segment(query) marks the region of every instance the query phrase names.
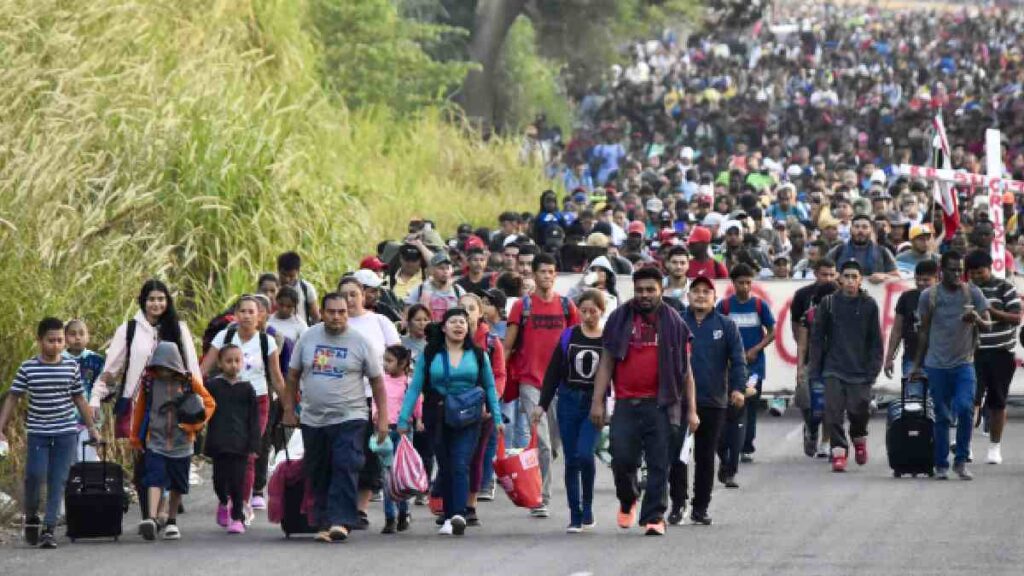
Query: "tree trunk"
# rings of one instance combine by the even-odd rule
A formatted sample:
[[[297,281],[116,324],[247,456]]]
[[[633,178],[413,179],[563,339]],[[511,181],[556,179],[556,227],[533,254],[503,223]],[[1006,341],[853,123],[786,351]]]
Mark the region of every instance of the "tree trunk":
[[[480,69],[470,71],[464,82],[462,94],[462,103],[468,117],[486,131],[492,129],[495,116],[496,73],[503,45],[510,28],[516,19],[524,10],[527,0],[478,0],[469,48],[470,60],[480,65]]]

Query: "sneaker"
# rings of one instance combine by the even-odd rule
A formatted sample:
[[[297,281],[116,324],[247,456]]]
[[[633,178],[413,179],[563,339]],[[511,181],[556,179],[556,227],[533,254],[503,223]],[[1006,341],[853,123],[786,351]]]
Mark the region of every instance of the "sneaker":
[[[165,528],[162,536],[164,540],[179,540],[181,536],[180,534],[180,530],[175,523],[169,523]]]
[[[488,487],[483,488],[478,495],[478,501],[482,501],[487,502],[493,501],[495,496],[495,487],[493,484]]]
[[[244,534],[246,530],[245,526],[243,522],[238,520],[233,520],[227,528],[227,534]]]
[[[243,506],[243,521],[246,526],[251,526],[255,518],[255,513],[251,504],[247,504]]]
[[[372,493],[370,501],[373,502],[379,502],[383,501],[383,495],[381,491],[377,491]]]
[[[582,526],[584,530],[593,530],[596,526],[596,521],[594,517],[592,509],[588,508],[583,510]]]
[[[530,512],[531,517],[536,518],[548,518],[550,514],[548,509],[546,505],[542,505],[538,507],[531,509]]]
[[[451,520],[445,520],[439,530],[437,534],[444,536],[449,536],[453,535],[453,528]]]
[[[1001,447],[999,443],[992,443],[989,447],[987,455],[987,462],[993,465],[997,465],[1002,463]]]
[[[718,472],[717,473],[717,477],[718,481],[724,485],[726,482],[727,475],[724,470],[725,469],[719,468]]]
[[[859,438],[853,440],[855,452],[855,460],[857,464],[863,466],[868,462],[868,451],[866,438]]]
[[[769,400],[769,414],[775,417],[781,417],[784,413],[786,409],[787,405],[785,398],[776,397]]]
[[[330,528],[328,532],[330,538],[332,542],[341,542],[347,540],[349,533],[348,529],[343,526],[335,525]]]
[[[253,494],[251,501],[251,505],[252,509],[257,510],[265,510],[267,506],[266,501],[262,494]]]
[[[812,429],[805,424],[803,430],[803,448],[804,452],[807,457],[815,457],[818,445],[817,430],[816,428]]]
[[[934,478],[937,480],[949,480],[949,472],[948,468],[936,468]]]
[[[363,511],[357,511],[358,519],[356,524],[350,527],[351,529],[356,530],[367,530],[370,525],[370,522],[367,513]]]
[[[741,454],[739,462],[749,464],[754,462],[754,457],[752,452],[745,452]]]
[[[218,504],[216,514],[216,522],[219,526],[227,528],[231,522],[229,509],[227,505]]]
[[[622,529],[630,529],[636,520],[637,505],[635,501],[627,513],[621,510],[621,504],[617,516],[617,525]]]
[[[570,523],[566,529],[566,533],[571,534],[578,534],[583,532],[582,524],[576,524]]]
[[[683,523],[684,515],[684,510],[681,508],[673,507],[671,510],[667,520],[670,525],[680,525]]]
[[[141,535],[145,540],[150,541],[155,540],[157,532],[157,525],[154,519],[149,519],[141,521],[139,529]]]
[[[381,534],[395,534],[397,531],[397,521],[393,518],[388,518],[385,520],[385,524],[381,531]]]
[[[419,506],[423,506],[427,504],[427,498],[423,495],[417,495],[414,499],[414,505]]]
[[[961,480],[968,481],[973,480],[973,475],[967,468],[966,463],[961,462],[954,464],[953,470]]]
[[[191,469],[189,475],[189,486],[199,486],[203,484],[203,480],[202,478],[195,469]]]
[[[730,475],[725,478],[724,484],[726,488],[735,489],[740,487],[736,481],[734,476]]]
[[[838,473],[846,472],[847,459],[846,450],[840,447],[837,447],[832,449],[832,471]]]
[[[443,514],[440,514],[435,517],[435,525],[440,526],[441,526],[445,523],[446,519],[444,518]]]
[[[482,525],[479,519],[478,519],[475,507],[466,506],[466,513],[464,517],[466,522],[467,526],[478,527]]]
[[[398,532],[403,532],[409,529],[411,522],[411,514],[407,513],[399,515],[396,527]]]
[[[39,547],[42,549],[57,549],[57,544],[56,539],[52,528],[48,527],[43,530],[39,542]]]
[[[26,518],[24,522],[24,538],[27,544],[31,546],[35,546],[39,543],[41,526],[41,518],[37,515],[33,515]]]
[[[712,518],[708,515],[706,511],[700,511],[694,510],[690,517],[691,522],[695,525],[699,525],[708,526],[712,525]]]
[[[329,530],[321,530],[315,535],[315,540],[320,542],[327,543],[332,543],[333,541]]]
[[[817,451],[815,455],[818,458],[828,458],[830,449],[829,444],[826,440],[821,440],[818,444]]]
[[[462,515],[456,515],[452,517],[450,522],[452,534],[456,536],[461,536],[465,533],[465,529],[467,524],[466,520]]]
[[[967,461],[969,464],[974,462],[973,445],[969,450]],[[950,453],[955,455],[957,445],[954,441],[950,445]]]
[[[661,520],[654,523],[648,523],[645,528],[645,536],[664,536],[666,528],[664,520]]]

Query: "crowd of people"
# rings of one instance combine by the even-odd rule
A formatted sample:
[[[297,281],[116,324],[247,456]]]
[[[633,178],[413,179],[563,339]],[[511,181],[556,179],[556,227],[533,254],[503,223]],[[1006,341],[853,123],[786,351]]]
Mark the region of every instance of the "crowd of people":
[[[972,422],[983,414],[991,441],[986,461],[999,464],[1021,307],[1014,285],[993,273],[991,207],[969,189],[957,190],[962,208],[958,229],[950,229],[933,203],[932,184],[899,175],[898,164],[930,162],[929,126],[937,111],[947,116],[954,169],[981,171],[983,128],[997,125],[1006,139],[1004,165],[1015,179],[1024,176],[1017,12],[886,14],[807,5],[746,37],[695,36],[678,46],[673,37],[637,45],[632,64],[613,73],[606,89],[586,91],[579,104],[579,125],[567,140],[540,118],[525,137],[523,161],[538,161],[552,181],[535,212],[502,211],[494,229],[463,224],[446,240],[429,219],[411,217],[406,237],[381,244],[323,294],[302,275],[303,261],[294,251],[279,255],[276,272],[255,277],[254,290],[208,323],[198,354],[188,325],[178,319],[171,288],[156,279],[142,285],[136,314],[115,331],[103,357],[90,350],[86,321],[47,318],[38,325],[39,355],[21,365],[0,416],[0,440],[18,399],[27,394],[29,454],[25,483],[26,541],[53,548],[62,487],[80,440],[98,437],[99,422],[136,447],[133,470],[144,540],[177,539],[180,501],[196,483],[193,465],[199,452],[212,461],[217,524],[240,535],[267,504],[268,462],[297,426],[312,492],[317,540],[336,543],[367,527],[394,445],[409,436],[433,481],[428,495],[397,502],[383,494],[384,534],[408,531],[415,505],[439,500],[438,533],[459,536],[481,523],[478,505],[494,499],[496,443],[521,448],[537,438],[543,500],[528,515],[547,519],[553,504],[553,460],[562,457],[569,533],[594,529],[595,455],[607,430],[618,527],[663,536],[667,523],[709,525],[713,484],[738,489],[740,464],[754,460],[759,399],[767,374],[764,354],[779,330],[771,310],[752,290],[755,280],[807,279],[794,296],[790,319],[799,346],[795,404],[804,416],[804,451],[843,473],[849,456],[866,465],[871,389],[882,371],[891,376],[902,347],[901,376],[909,383],[925,381],[935,406],[935,476],[949,478],[950,425],[958,422],[952,472],[970,478]],[[861,286],[904,279],[917,285],[901,295],[887,346],[879,324],[879,305]],[[1024,271],[1020,237],[1024,196],[1003,197],[1009,272]],[[559,273],[580,273],[565,295],[554,288]],[[619,277],[631,277],[632,298],[618,294]],[[44,518],[39,518],[39,485],[49,491]],[[183,419],[193,395],[196,421]]]

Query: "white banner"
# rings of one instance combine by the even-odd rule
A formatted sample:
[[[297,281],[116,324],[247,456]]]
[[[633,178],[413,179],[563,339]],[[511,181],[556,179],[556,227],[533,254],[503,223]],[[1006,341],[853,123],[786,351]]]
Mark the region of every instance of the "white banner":
[[[795,387],[797,351],[795,336],[792,330],[790,310],[793,295],[798,288],[808,285],[808,281],[785,280],[777,281],[754,281],[753,293],[769,305],[777,323],[776,340],[766,351],[767,370],[762,392],[771,395],[790,395]],[[903,291],[913,288],[913,283],[909,281],[895,281],[879,285],[864,283],[867,293],[878,302],[883,339],[886,343],[894,322],[896,302]],[[875,389],[885,393],[899,393],[900,364],[903,352],[902,348],[897,355],[895,379],[888,379],[881,373]],[[561,294],[567,294],[570,288],[578,282],[581,276],[577,274],[563,274],[556,280],[556,290]],[[620,304],[632,298],[632,280],[623,274],[617,282]],[[1010,394],[1024,396],[1024,370],[1018,369],[1015,373]],[[719,299],[733,294],[732,284],[727,280],[717,280],[716,285]],[[1021,367],[1024,351],[1018,339],[1016,353],[1017,365]]]

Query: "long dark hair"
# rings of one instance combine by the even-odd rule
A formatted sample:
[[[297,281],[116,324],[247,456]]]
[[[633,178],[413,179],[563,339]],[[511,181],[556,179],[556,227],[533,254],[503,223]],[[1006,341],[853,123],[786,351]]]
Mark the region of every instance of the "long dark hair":
[[[166,309],[157,321],[156,329],[160,340],[175,343],[180,349],[182,345],[182,336],[178,317],[170,290],[161,280],[151,279],[145,282],[140,291],[138,302],[141,311],[145,314],[147,297],[150,293],[156,291],[161,292],[165,295],[167,303]]]
[[[445,323],[452,317],[457,315],[465,317],[468,325],[468,314],[464,308],[456,307],[448,310],[445,314],[441,322],[428,325],[426,333],[427,343],[425,349],[424,356],[430,358],[444,350],[446,346],[446,338],[442,328]],[[463,343],[463,349],[468,351],[475,348],[473,337],[473,330],[470,326]]]

